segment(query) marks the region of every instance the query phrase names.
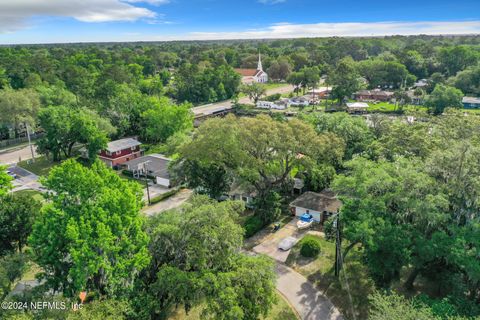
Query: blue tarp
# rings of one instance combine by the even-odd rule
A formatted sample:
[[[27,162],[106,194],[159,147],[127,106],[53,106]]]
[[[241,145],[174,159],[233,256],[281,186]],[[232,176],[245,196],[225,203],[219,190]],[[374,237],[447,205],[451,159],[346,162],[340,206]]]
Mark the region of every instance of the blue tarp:
[[[300,218],[300,220],[307,222],[311,222],[309,221],[313,220],[313,216],[312,215],[308,213],[304,213]]]

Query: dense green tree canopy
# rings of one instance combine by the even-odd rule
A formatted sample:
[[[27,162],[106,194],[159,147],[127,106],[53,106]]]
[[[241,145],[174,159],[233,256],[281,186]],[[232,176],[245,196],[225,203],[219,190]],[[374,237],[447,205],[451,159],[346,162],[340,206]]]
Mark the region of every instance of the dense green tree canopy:
[[[334,134],[330,133],[317,134],[309,124],[297,119],[285,122],[276,121],[267,116],[258,116],[254,118],[236,118],[231,115],[223,119],[214,119],[206,121],[196,132],[191,142],[181,147],[180,153],[187,160],[196,161],[203,165],[216,165],[232,172],[233,176],[242,182],[252,185],[258,192],[260,198],[264,198],[274,189],[279,187],[289,179],[293,168],[306,168],[316,163],[331,164],[339,163],[343,157],[344,147],[344,142]]]
[[[187,312],[193,307],[202,303],[206,303],[203,316],[216,319],[256,319],[261,315],[266,315],[275,298],[273,262],[262,256],[254,257],[245,255],[239,251],[242,244],[243,230],[235,221],[244,208],[242,203],[229,201],[218,203],[205,197],[198,196],[185,205],[180,215],[178,211],[167,212],[150,220],[147,229],[152,240],[149,248],[152,258],[151,263],[142,280],[143,291],[136,297],[142,318],[166,318],[175,306],[182,305]]]
[[[84,290],[96,292],[101,295],[108,294],[112,296],[130,290],[136,275],[150,262],[147,251],[148,235],[142,230],[143,220],[139,212],[142,205],[141,190],[138,184],[124,180],[98,160],[89,168],[85,167],[73,160],[68,160],[51,170],[49,176],[41,182],[52,191],[49,203],[45,205],[35,223],[29,243],[34,253],[34,259],[43,269],[42,276],[49,288],[62,292],[67,296],[73,296]]]
[[[27,239],[31,232],[34,221],[40,210],[41,206],[40,202],[27,194],[20,194],[12,193],[8,195],[0,198],[0,256],[6,252],[21,251],[26,243]]]
[[[1,198],[7,194],[7,193],[11,188],[12,187],[11,183],[12,177],[6,173],[6,166],[4,166],[0,165],[0,198]]]
[[[42,109],[39,115],[39,124],[46,134],[37,141],[38,151],[52,157],[54,161],[60,160],[62,152],[67,157],[71,157],[75,144],[84,144],[90,158],[93,159],[96,155],[98,151],[105,147],[108,141],[108,135],[113,134],[114,130],[110,123],[91,110],[85,109],[74,109],[63,106],[53,106]]]
[[[427,100],[426,103],[432,113],[437,114],[441,114],[447,108],[459,108],[463,107],[462,102],[463,93],[459,90],[455,88],[447,86],[441,85],[437,85]]]
[[[328,81],[333,87],[331,94],[332,98],[337,99],[340,103],[347,99],[361,87],[360,76],[356,69],[355,64],[352,58],[348,57],[340,60],[334,69],[330,73]]]
[[[177,105],[173,104],[166,98],[159,99],[150,99],[151,104],[149,108],[141,115],[143,124],[143,135],[146,141],[153,142],[165,142],[170,137],[179,132],[184,132],[193,129],[193,115],[188,104]]]

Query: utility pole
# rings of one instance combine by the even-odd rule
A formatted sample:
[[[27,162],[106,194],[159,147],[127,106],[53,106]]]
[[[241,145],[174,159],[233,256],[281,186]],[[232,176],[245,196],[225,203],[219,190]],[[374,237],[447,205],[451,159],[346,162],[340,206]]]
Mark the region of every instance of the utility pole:
[[[147,165],[148,161],[147,161],[143,163],[144,169],[144,174],[146,187],[147,191],[148,205],[152,204],[151,203],[149,190],[148,179],[148,174]]]
[[[336,241],[335,262],[335,275],[337,278],[342,267],[342,259],[341,246],[340,219],[340,214],[341,213],[337,212],[336,219],[334,223],[334,225],[336,228]]]
[[[29,131],[29,127],[27,123],[26,124],[26,128],[28,140],[29,144],[32,157],[32,163],[36,162],[35,161],[35,158],[33,146],[31,142],[30,132]]]

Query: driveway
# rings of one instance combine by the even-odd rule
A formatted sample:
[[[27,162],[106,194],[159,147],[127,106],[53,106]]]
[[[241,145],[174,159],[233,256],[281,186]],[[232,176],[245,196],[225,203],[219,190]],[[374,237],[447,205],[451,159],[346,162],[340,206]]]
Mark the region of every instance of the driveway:
[[[152,199],[156,197],[172,190],[172,189],[164,187],[154,183],[150,182],[149,184],[149,188],[150,198]],[[145,188],[143,188],[143,196],[143,200],[146,201],[148,200],[147,189]],[[142,188],[144,185],[144,181],[138,180],[140,181],[138,182],[142,184]]]
[[[289,302],[292,305],[303,320],[343,320],[344,318],[327,297],[326,297],[319,291],[303,276],[279,262],[276,267],[277,279],[277,289]]]
[[[297,218],[295,218],[278,231],[261,238],[260,243],[252,249],[254,252],[264,254],[276,260],[277,285],[276,288],[289,302],[303,320],[343,320],[343,317],[327,297],[314,287],[314,285],[310,282],[301,274],[288,267],[284,264],[290,252],[278,249],[278,245],[282,239],[291,236],[295,238],[299,241],[304,235],[316,231],[304,230],[299,230],[296,226]]]
[[[262,240],[262,242],[253,248],[254,252],[263,254],[267,255],[271,257],[277,261],[283,263],[286,261],[290,251],[284,251],[278,248],[280,241],[287,237],[291,236],[295,238],[299,241],[306,233],[306,231],[299,231],[296,225],[297,219],[295,218],[278,231],[269,235]]]
[[[158,203],[151,206],[146,207],[141,211],[148,216],[151,216],[165,211],[176,208],[180,206],[190,198],[193,192],[192,190],[186,189],[182,189],[176,194]]]

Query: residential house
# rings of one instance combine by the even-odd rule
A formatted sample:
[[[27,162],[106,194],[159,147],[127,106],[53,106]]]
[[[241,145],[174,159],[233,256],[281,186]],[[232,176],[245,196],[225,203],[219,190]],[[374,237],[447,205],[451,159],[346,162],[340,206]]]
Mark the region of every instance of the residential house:
[[[415,90],[410,90],[406,92],[407,95],[410,99],[411,100],[411,104],[416,105],[423,105],[424,103],[424,96],[416,96],[415,94]]]
[[[353,114],[366,113],[369,106],[367,103],[361,102],[355,102],[353,103],[346,103],[347,108],[347,112]]]
[[[139,178],[145,175],[145,172],[148,176],[156,178],[155,179],[156,184],[169,188],[171,187],[170,175],[168,170],[171,159],[168,158],[160,154],[153,154],[141,157],[129,161],[122,164],[121,167],[131,172],[134,177]]]
[[[479,109],[480,107],[480,98],[474,97],[463,97],[462,102],[465,109]]]
[[[242,83],[244,84],[259,83],[264,83],[268,82],[268,75],[263,69],[261,60],[261,56],[259,53],[259,58],[257,66],[257,69],[252,69],[236,68],[235,71],[242,76]]]
[[[375,89],[373,90],[361,90],[355,93],[355,99],[361,101],[380,101],[385,102],[390,101],[393,97],[394,93],[389,91],[384,91],[379,89]]]
[[[414,83],[413,87],[416,88],[424,88],[428,86],[429,84],[429,83],[427,79],[422,79],[418,80],[418,81]]]
[[[119,165],[126,162],[137,158],[143,156],[143,150],[141,150],[141,143],[134,138],[126,138],[118,140],[112,141],[108,143],[106,149],[100,151],[98,156],[107,166],[116,168]]]
[[[320,88],[315,88],[308,91],[308,94],[311,95],[314,100],[319,99],[325,99],[330,93],[332,89],[332,87],[318,87]]]
[[[342,205],[341,201],[337,199],[337,198],[333,191],[325,189],[321,192],[317,193],[309,191],[304,193],[290,203],[290,208],[292,212],[295,216],[301,216],[306,213],[311,214],[314,220],[314,221],[322,223],[329,217],[333,214],[338,212]]]
[[[256,198],[257,194],[256,190],[251,186],[247,186],[237,183],[234,182],[231,187],[230,190],[227,195],[231,200],[240,200],[244,201],[246,207],[249,208],[253,208],[255,198]]]

